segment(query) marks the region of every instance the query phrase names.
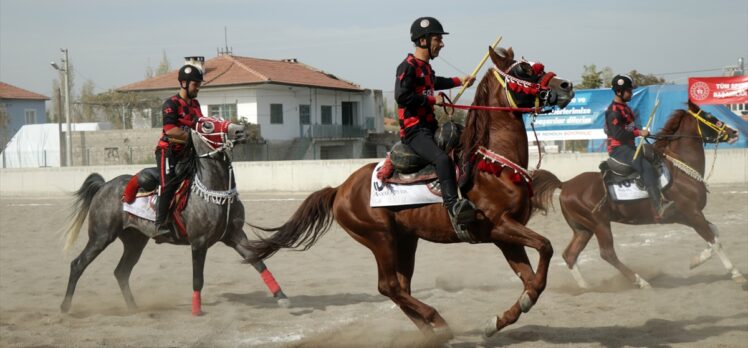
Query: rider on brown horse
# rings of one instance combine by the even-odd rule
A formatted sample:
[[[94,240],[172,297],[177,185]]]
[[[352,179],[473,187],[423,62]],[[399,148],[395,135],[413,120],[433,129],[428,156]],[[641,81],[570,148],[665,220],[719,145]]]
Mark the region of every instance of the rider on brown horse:
[[[155,155],[160,176],[160,195],[158,201],[157,217],[155,222],[158,230],[158,234],[165,234],[171,232],[166,224],[170,203],[179,185],[179,180],[176,180],[176,165],[184,151],[184,144],[189,135],[189,129],[194,129],[197,120],[203,116],[200,109],[200,105],[196,98],[203,79],[203,72],[201,67],[191,64],[186,64],[179,69],[178,79],[180,86],[179,93],[171,97],[164,102],[162,110],[163,118],[163,126],[162,135],[158,143]]]
[[[434,133],[438,126],[434,111],[434,105],[441,105],[443,101],[442,95],[434,95],[434,91],[464,85],[471,86],[476,78],[471,76],[447,78],[436,75],[429,63],[430,59],[435,59],[444,46],[442,35],[448,34],[437,19],[430,17],[422,17],[415,20],[410,29],[411,39],[415,45],[415,52],[407,56],[397,69],[395,88],[395,98],[398,104],[398,115],[400,126],[400,136],[403,144],[407,145],[420,157],[435,165],[444,203],[454,227],[467,224],[474,218],[474,207],[467,199],[458,199],[454,165],[448,155],[438,147],[434,140]]]
[[[645,129],[638,129],[635,124],[635,115],[627,103],[633,97],[633,81],[628,75],[616,75],[612,81],[612,89],[615,93],[615,97],[605,113],[605,130],[608,137],[607,151],[614,160],[630,166],[640,174],[649,194],[656,217],[660,217],[665,207],[662,203],[662,197],[659,188],[657,174],[652,164],[641,156],[634,159],[635,149],[635,137],[640,136],[645,139],[650,133]]]

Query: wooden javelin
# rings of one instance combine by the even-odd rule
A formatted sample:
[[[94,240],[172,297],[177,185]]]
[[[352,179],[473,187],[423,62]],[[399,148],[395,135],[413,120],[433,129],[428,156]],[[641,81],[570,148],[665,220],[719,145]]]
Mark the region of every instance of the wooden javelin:
[[[475,77],[486,61],[487,60],[489,56],[489,52],[486,52],[486,53],[478,65],[473,71],[470,76]],[[467,85],[463,84],[460,89],[455,98],[454,98],[452,103],[455,105],[467,87]],[[495,49],[495,48],[499,43],[502,39],[503,38],[499,35],[493,44],[492,43],[491,49]]]

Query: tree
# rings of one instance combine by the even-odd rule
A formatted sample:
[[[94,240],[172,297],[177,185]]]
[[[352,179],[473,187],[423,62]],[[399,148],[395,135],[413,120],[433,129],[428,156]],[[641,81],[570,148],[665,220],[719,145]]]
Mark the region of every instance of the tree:
[[[588,65],[583,66],[584,71],[581,77],[583,81],[575,87],[583,89],[594,89],[599,88],[604,85],[601,76],[603,72],[599,71],[598,72],[595,64]]]
[[[4,150],[6,145],[9,140],[8,137],[9,115],[7,111],[4,103],[0,103],[0,151]]]
[[[81,122],[92,122],[96,121],[96,116],[94,110],[94,106],[91,102],[93,101],[94,96],[94,82],[91,80],[86,80],[81,88],[80,96],[79,100],[80,108],[80,114],[79,112]]]
[[[164,74],[169,72],[171,68],[170,69],[170,65],[165,49],[163,52],[162,59],[160,63],[155,72],[156,76]]]
[[[103,113],[106,120],[112,123],[115,128],[131,128],[131,122],[133,110],[159,110],[162,102],[156,95],[143,92],[119,92],[114,90],[110,90],[106,92],[94,95],[82,102],[82,104],[98,108]]]
[[[614,74],[611,68],[606,66],[601,70],[603,85],[604,87],[608,88],[612,87],[612,84],[611,84]]]
[[[643,74],[634,69],[627,74],[633,79],[634,85],[639,87],[643,86],[665,84],[666,82],[664,78],[661,78],[651,74]]]

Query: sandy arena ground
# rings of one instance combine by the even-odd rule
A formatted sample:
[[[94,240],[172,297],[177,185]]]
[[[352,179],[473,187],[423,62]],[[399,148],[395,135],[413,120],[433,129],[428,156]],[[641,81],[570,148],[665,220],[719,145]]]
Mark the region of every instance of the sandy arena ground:
[[[73,250],[65,256],[58,231],[66,222],[71,197],[27,198],[1,197],[0,202],[0,347],[411,347],[425,344],[422,336],[402,312],[376,290],[376,266],[371,253],[336,226],[307,252],[282,251],[266,262],[293,303],[290,309],[279,308],[252,267],[242,264],[234,251],[220,243],[209,250],[206,266],[202,317],[191,317],[191,260],[189,247],[149,243],[130,280],[139,310],[128,311],[112,273],[123,249],[116,240],[90,266],[80,279],[70,314],[61,314],[59,310],[67,282],[70,263],[83,247],[88,237],[84,229]],[[705,244],[692,229],[677,225],[634,227],[614,224],[618,257],[651,282],[653,290],[637,290],[601,258],[594,238],[581,257],[581,270],[594,288],[580,291],[560,257],[572,234],[558,210],[546,216],[535,216],[529,226],[549,238],[555,247],[548,287],[535,307],[512,325],[487,340],[480,337],[485,320],[504,311],[521,295],[522,286],[494,245],[438,245],[423,241],[419,244],[413,287],[415,296],[438,309],[456,334],[450,347],[546,346],[600,347],[745,347],[748,343],[748,292],[731,280],[716,256],[697,269],[689,270],[690,259],[704,249]],[[748,273],[748,185],[713,186],[705,213],[720,229],[725,249],[739,270]],[[280,224],[294,212],[306,194],[243,194],[249,221],[267,226]],[[528,252],[535,263],[536,252]]]

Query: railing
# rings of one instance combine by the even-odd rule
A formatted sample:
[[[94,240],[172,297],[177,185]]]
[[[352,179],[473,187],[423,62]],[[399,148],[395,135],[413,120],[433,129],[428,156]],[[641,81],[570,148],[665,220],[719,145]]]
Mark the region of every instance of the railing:
[[[305,136],[312,138],[361,138],[366,136],[367,130],[359,126],[330,125],[321,125],[317,124],[312,126],[312,128],[306,132]]]

